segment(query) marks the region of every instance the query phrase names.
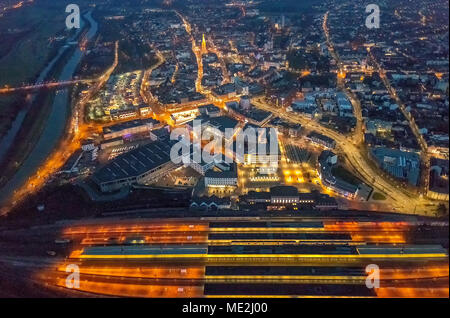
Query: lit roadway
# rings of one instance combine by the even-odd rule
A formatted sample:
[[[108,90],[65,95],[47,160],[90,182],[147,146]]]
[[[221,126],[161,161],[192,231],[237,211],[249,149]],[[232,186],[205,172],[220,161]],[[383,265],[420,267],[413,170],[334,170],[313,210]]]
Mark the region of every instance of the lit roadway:
[[[415,194],[408,193],[406,189],[403,189],[394,185],[383,177],[378,170],[375,170],[372,165],[367,163],[365,157],[365,148],[359,146],[352,141],[350,137],[347,137],[331,129],[324,127],[317,122],[309,119],[299,114],[288,112],[284,109],[278,108],[274,105],[270,105],[259,99],[253,99],[252,104],[261,109],[272,112],[277,116],[287,121],[300,124],[305,128],[316,131],[332,138],[336,141],[338,152],[343,155],[353,172],[368,184],[387,195],[392,200],[392,204],[397,212],[412,213],[429,214],[431,207],[426,205],[433,202],[419,197]]]
[[[157,106],[156,103],[157,102],[153,95],[152,95],[150,90],[148,89],[149,85],[149,80],[153,71],[159,67],[166,61],[162,53],[157,49],[153,47],[155,51],[156,57],[158,58],[158,62],[145,71],[143,77],[141,84],[140,90],[140,94],[145,103],[154,107]]]
[[[8,6],[5,5],[7,4],[4,4],[5,6],[1,8],[0,9],[0,16],[2,16],[2,13],[5,13],[12,10],[21,8],[25,4],[29,3],[33,3],[34,0],[22,0],[24,1],[20,1],[15,4]]]
[[[363,142],[363,121],[362,116],[361,105],[359,100],[356,96],[349,88],[345,86],[345,71],[343,67],[343,63],[340,58],[335,49],[333,44],[329,32],[328,23],[328,19],[329,11],[324,16],[322,25],[326,40],[329,52],[335,61],[338,67],[337,82],[338,86],[341,90],[345,92],[351,103],[353,107],[353,111],[357,121],[353,137],[356,144],[359,144]]]
[[[85,134],[78,134],[79,131],[88,128],[90,128],[89,124],[84,121],[85,111],[85,106],[89,101],[103,86],[108,80],[110,76],[117,66],[118,64],[118,52],[119,44],[117,40],[115,43],[115,52],[114,61],[112,65],[98,78],[97,82],[93,85],[79,102],[76,106],[76,123],[74,127],[75,134],[74,138],[80,140],[87,137]]]
[[[393,204],[396,210],[408,213],[424,213],[429,212],[430,208],[423,205],[432,203],[430,201],[417,197],[417,193],[409,193],[406,189],[402,189],[383,178],[378,169],[374,169],[371,164],[367,163],[365,157],[365,147],[361,147],[363,140],[362,119],[360,102],[353,93],[347,87],[346,89],[344,80],[345,76],[343,64],[335,50],[329,33],[328,22],[329,11],[324,15],[323,22],[323,28],[330,54],[336,62],[338,68],[337,81],[340,88],[345,91],[353,106],[355,116],[357,120],[357,124],[354,134],[352,138],[346,137],[313,121],[307,119],[298,114],[287,114],[284,109],[275,109],[269,105],[258,100],[255,105],[275,113],[279,116],[287,120],[297,122],[308,128],[315,130],[336,140],[340,150],[347,160],[355,174],[359,176],[368,184],[386,194],[394,201]],[[391,88],[390,92],[399,100],[395,92]]]
[[[194,37],[192,34],[192,28],[190,24],[185,17],[182,16],[179,12],[175,11],[182,21],[186,31],[190,37],[192,42],[192,50],[195,54],[198,68],[198,73],[195,85],[196,87],[196,91],[204,95],[216,105],[223,108],[227,102],[236,100],[236,97],[227,98],[229,97],[221,98],[215,98],[212,96],[210,91],[206,89],[202,86],[203,70],[202,55],[208,52],[203,52],[201,47],[197,45]],[[212,49],[221,60],[222,55],[213,45]],[[224,81],[227,77],[226,67],[222,66]]]
[[[214,53],[215,53],[217,57],[218,57],[222,72],[223,78],[222,84],[225,84],[230,82],[231,81],[229,73],[226,67],[226,64],[224,60],[223,55],[220,50],[218,50],[213,41],[211,38],[208,38],[207,42],[209,46],[209,50]]]
[[[393,206],[395,211],[409,213],[418,213],[425,214],[430,213],[431,202],[425,199],[418,197],[416,193],[409,193],[408,191],[394,184],[382,175],[379,170],[366,162],[365,147],[362,146],[363,137],[362,128],[362,120],[360,104],[356,97],[344,86],[341,70],[338,74],[338,81],[351,100],[358,123],[353,136],[349,137],[344,136],[331,129],[325,127],[298,114],[288,113],[283,109],[279,109],[260,100],[255,99],[251,102],[257,107],[269,111],[286,120],[291,122],[300,123],[303,127],[311,129],[335,139],[338,146],[338,150],[342,153],[353,172],[368,184],[387,195],[389,203]],[[198,77],[196,83],[196,90],[211,98],[209,91],[204,90],[201,84],[201,79],[203,75],[202,56],[202,52],[201,47],[197,46],[191,32],[192,28],[188,21],[180,13],[175,12],[183,22],[186,32],[190,35],[192,42],[192,49],[196,57],[198,68]],[[342,63],[337,55],[330,40],[327,23],[328,13],[324,16],[323,26],[330,52],[336,60],[340,69],[342,68]],[[219,101],[222,106],[229,99],[225,99]]]
[[[180,18],[186,31],[189,36],[192,43],[192,50],[195,55],[197,66],[197,77],[195,83],[195,87],[196,91],[206,96],[211,102],[215,102],[219,106],[224,107],[225,103],[236,99],[234,98],[213,99],[210,91],[205,89],[202,85],[203,71],[202,55],[207,52],[202,52],[202,48],[197,45],[194,37],[192,34],[192,27],[186,18],[178,12],[174,11],[176,15]],[[156,54],[159,61],[149,69],[145,71],[141,88],[140,93],[143,99],[147,104],[153,106],[156,119],[167,122],[170,126],[174,125],[173,121],[170,117],[170,112],[163,110],[155,97],[153,96],[148,88],[149,83],[148,80],[153,70],[162,65],[165,61],[163,54],[158,50],[156,50]],[[216,54],[221,55],[219,51],[215,49]]]
[[[196,91],[200,93],[209,97],[210,93],[211,92],[205,89],[204,89],[202,85],[203,71],[202,57],[203,53],[207,53],[206,52],[202,52],[202,49],[197,45],[194,37],[192,34],[192,28],[190,24],[185,17],[183,17],[178,11],[174,11],[179,17],[182,21],[186,31],[191,39],[192,45],[192,50],[195,55],[197,63],[198,69],[197,74],[197,78],[195,83],[196,89]]]
[[[426,195],[428,187],[428,182],[429,170],[430,166],[429,164],[430,160],[428,154],[428,148],[427,144],[419,130],[414,118],[408,110],[407,112],[405,105],[400,99],[395,89],[391,84],[389,80],[386,75],[386,71],[382,67],[375,58],[369,49],[369,55],[371,59],[374,63],[379,75],[388,91],[392,99],[394,99],[402,113],[408,121],[410,127],[420,147],[421,151],[421,167],[422,165],[421,174],[421,179],[420,183],[423,188],[422,193]]]

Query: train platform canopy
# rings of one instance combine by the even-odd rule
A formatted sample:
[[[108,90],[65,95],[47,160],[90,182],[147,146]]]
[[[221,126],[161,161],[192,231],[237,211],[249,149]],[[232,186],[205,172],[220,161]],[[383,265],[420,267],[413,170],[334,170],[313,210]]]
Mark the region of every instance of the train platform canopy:
[[[99,255],[103,256],[108,255],[114,256],[123,255],[177,255],[186,254],[191,255],[196,254],[207,254],[209,249],[205,246],[180,246],[174,247],[137,246],[95,246],[83,249],[82,255],[87,256],[92,256]]]
[[[358,247],[357,250],[360,255],[371,254],[403,254],[407,255],[424,254],[437,254],[448,255],[446,249],[439,245],[412,245],[410,246],[385,246],[381,247],[373,246]]]

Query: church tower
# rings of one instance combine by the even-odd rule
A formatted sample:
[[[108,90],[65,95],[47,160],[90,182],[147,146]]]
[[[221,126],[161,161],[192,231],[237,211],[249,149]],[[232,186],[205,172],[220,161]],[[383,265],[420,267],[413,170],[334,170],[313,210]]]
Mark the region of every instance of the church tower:
[[[202,53],[205,54],[208,52],[206,47],[206,43],[205,36],[203,33],[202,40]]]

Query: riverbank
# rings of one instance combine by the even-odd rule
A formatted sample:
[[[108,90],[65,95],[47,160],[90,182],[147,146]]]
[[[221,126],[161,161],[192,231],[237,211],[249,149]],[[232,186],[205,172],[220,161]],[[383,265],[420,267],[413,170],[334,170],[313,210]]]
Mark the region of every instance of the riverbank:
[[[18,112],[14,117],[11,123],[9,123],[9,127],[10,127],[6,133],[4,133],[0,139],[0,162],[2,161],[6,154],[10,149],[19,131],[23,126],[23,122],[30,109],[30,107],[34,101],[36,94],[30,96],[29,94],[30,98]],[[84,20],[81,20],[81,28],[74,32],[75,33],[67,38],[65,44],[60,47],[56,56],[46,63],[44,68],[40,72],[35,80],[34,84],[40,84],[49,78],[49,74],[54,70],[58,69],[57,67],[55,68],[60,60],[65,54],[69,50],[74,47],[69,44],[78,39],[81,32],[85,29],[85,24]]]
[[[39,127],[42,127],[42,132],[36,142],[31,144],[32,148],[28,155],[22,163],[18,168],[16,172],[4,185],[0,191],[0,202],[4,203],[15,196],[16,191],[25,185],[29,189],[34,189],[34,184],[30,182],[31,178],[37,174],[37,178],[39,178],[39,169],[51,154],[55,147],[60,144],[68,123],[68,119],[71,111],[69,95],[69,88],[64,88],[54,95],[50,110],[49,116],[44,116],[44,123]],[[63,81],[71,79],[79,64],[83,56],[83,53],[77,45],[74,51],[60,73],[58,80]],[[96,22],[92,18],[89,12],[83,16],[89,21],[90,28],[86,35],[87,40],[91,40],[97,32],[98,27]]]
[[[51,106],[54,100],[54,92],[40,92],[36,98],[36,103],[28,113],[23,122],[22,127],[18,132],[11,148],[6,154],[4,159],[0,165],[0,170],[2,171],[2,175],[0,179],[0,187],[3,187],[14,175],[31,152],[42,133],[47,118],[50,112]]]
[[[0,188],[4,186],[14,175],[23,163],[26,160],[44,131],[45,125],[51,112],[51,107],[55,99],[55,95],[61,93],[58,91],[42,89],[34,95],[33,100],[11,145],[0,161],[0,169],[2,173],[0,180]],[[64,51],[50,70],[46,75],[45,80],[56,78],[61,74],[66,64],[77,49],[75,45]],[[83,30],[78,34],[83,34]],[[87,27],[85,25],[83,29]]]

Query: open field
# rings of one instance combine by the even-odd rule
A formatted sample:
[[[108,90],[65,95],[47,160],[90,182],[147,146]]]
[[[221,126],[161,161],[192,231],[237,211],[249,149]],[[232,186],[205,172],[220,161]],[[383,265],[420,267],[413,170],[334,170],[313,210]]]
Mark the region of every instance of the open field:
[[[0,87],[7,85],[12,87],[33,83],[47,63],[56,55],[58,50],[65,42],[64,37],[69,35],[73,32],[65,30],[65,8],[63,3],[45,0],[11,11],[0,19],[0,44],[0,83]],[[0,137],[6,133],[21,107],[25,106],[25,95],[0,96]]]
[[[63,3],[55,2],[49,4],[45,1],[36,5],[25,7],[20,10],[14,11],[3,17],[0,21],[0,30],[8,30],[0,36],[3,44],[0,53],[0,86],[8,85],[13,86],[31,82],[56,52],[63,41],[57,41],[54,37],[68,35],[70,31],[65,31],[65,8]]]

